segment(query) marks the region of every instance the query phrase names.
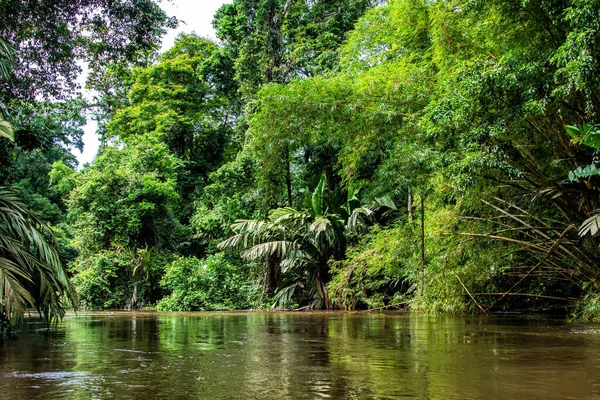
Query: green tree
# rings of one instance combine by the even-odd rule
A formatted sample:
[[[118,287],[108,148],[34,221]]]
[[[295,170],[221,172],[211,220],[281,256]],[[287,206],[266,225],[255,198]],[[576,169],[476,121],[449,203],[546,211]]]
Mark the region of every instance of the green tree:
[[[118,111],[108,125],[108,139],[118,137],[127,142],[138,136],[151,133],[161,141],[168,145],[169,151],[183,161],[184,168],[178,178],[179,192],[186,201],[203,185],[208,174],[218,168],[224,161],[228,144],[232,142],[235,126],[235,118],[239,110],[238,101],[231,96],[235,91],[235,86],[227,66],[227,59],[223,57],[218,46],[211,41],[192,34],[181,34],[172,48],[162,55],[158,63],[148,67],[134,70],[128,106]]]
[[[152,136],[142,136],[122,148],[117,145],[105,148],[103,154],[97,158],[91,167],[80,172],[69,202],[70,219],[74,224],[80,246],[83,253],[93,252],[107,247],[114,243],[134,248],[154,247],[171,248],[175,245],[179,225],[174,214],[179,198],[176,189],[177,172],[180,167],[180,161],[168,152],[167,147]]]
[[[448,271],[455,271],[476,292],[493,293],[479,299],[492,307],[505,307],[508,294],[500,296],[500,305],[494,299],[495,293],[519,289],[533,298],[541,292],[559,297],[579,293],[594,273],[590,260],[596,260],[595,247],[581,246],[572,226],[590,216],[597,197],[589,182],[563,182],[568,172],[589,166],[594,155],[592,150],[574,146],[562,130],[566,120],[593,123],[595,79],[585,71],[594,70],[595,55],[581,58],[569,49],[576,47],[592,53],[590,26],[594,26],[596,5],[493,1],[489,2],[396,0],[368,12],[360,19],[342,50],[338,76],[322,76],[263,86],[256,95],[255,112],[249,119],[252,146],[259,160],[258,181],[268,206],[282,204],[289,175],[299,163],[298,156],[313,146],[328,145],[345,188],[361,182],[370,196],[388,192],[407,199],[407,209],[412,210],[412,194],[421,195],[419,263],[412,263],[409,276],[431,292],[419,290],[424,308],[463,310],[464,303],[473,301],[453,274],[444,294],[439,290],[448,280]],[[517,256],[509,257],[510,265],[503,264],[503,274],[486,273],[476,278],[477,267],[466,271],[460,266],[503,249],[510,255],[516,242],[521,245]],[[463,247],[466,258],[443,259],[433,252],[423,253],[426,240],[432,249]],[[578,271],[578,278],[565,284],[554,268],[558,265],[570,265],[568,271]],[[541,280],[533,273],[517,278],[519,268],[532,263],[550,278]],[[453,221],[445,231],[433,218]],[[400,229],[410,242],[414,229]],[[465,237],[478,243],[461,246]],[[439,298],[444,296],[452,306],[446,307]],[[422,274],[425,261],[431,273]]]
[[[160,298],[158,284],[165,261],[180,242],[184,234],[176,214],[180,199],[177,190],[176,178],[182,163],[169,152],[167,146],[151,135],[137,137],[126,145],[107,147],[91,166],[78,173],[68,204],[70,230],[73,238],[72,243],[79,252],[79,256],[71,265],[75,282],[84,306],[108,308],[131,306],[153,302]],[[138,285],[143,280],[144,288]]]
[[[226,238],[232,235],[231,226],[237,219],[246,218],[258,218],[262,215],[260,197],[255,181],[256,175],[256,161],[247,149],[239,152],[236,158],[209,175],[207,184],[203,189],[202,194],[195,203],[195,210],[190,222],[195,234],[194,238],[208,253],[213,254],[217,252],[217,244]]]
[[[175,26],[176,21],[165,14],[156,1],[150,0],[133,1],[129,0],[110,1],[104,0],[79,0],[67,2],[41,1],[33,3],[22,1],[3,2],[0,6],[0,35],[17,50],[12,78],[0,87],[0,99],[30,99],[39,98],[64,100],[70,97],[77,88],[77,76],[81,71],[78,61],[87,62],[91,71],[89,82],[92,87],[101,78],[105,69],[117,61],[135,65],[142,64],[151,53],[157,50],[160,38],[168,28]]]
[[[215,15],[214,24],[218,38],[224,42],[227,50],[235,60],[235,72],[242,94],[252,96],[263,84],[275,82],[284,83],[294,78],[309,76],[329,71],[333,68],[338,57],[338,48],[358,18],[377,2],[363,0],[341,1],[321,1],[309,2],[297,0],[269,0],[265,1],[247,0],[236,0],[232,3],[224,5]]]
[[[13,190],[1,186],[0,191],[0,331],[9,330],[21,319],[26,308],[35,307],[47,324],[54,319],[62,317],[65,311],[63,301],[76,306],[75,294],[60,261],[57,249],[58,245],[50,228],[33,212],[29,208]],[[0,77],[4,82],[12,74],[14,50],[0,35]],[[7,142],[4,152],[14,143],[14,131],[12,125],[4,119],[9,116],[6,102],[0,97],[0,137]]]
[[[3,2],[0,6],[0,123],[5,134],[9,121],[14,131],[14,146],[4,141],[0,144],[0,182],[19,187],[35,212],[41,213],[43,218],[55,223],[63,217],[55,211],[64,208],[64,202],[51,194],[47,177],[51,163],[61,160],[75,167],[75,159],[70,152],[74,149],[82,150],[82,128],[90,106],[79,97],[78,75],[82,72],[81,65],[85,64],[89,71],[87,87],[97,89],[102,97],[110,96],[112,88],[105,88],[105,78],[117,63],[125,69],[138,65],[146,65],[159,47],[158,41],[167,28],[175,26],[177,21],[167,16],[160,8],[157,2],[151,0],[129,1],[82,0],[59,4],[52,1],[29,2],[23,1]],[[94,108],[106,108],[105,102],[97,101]]]

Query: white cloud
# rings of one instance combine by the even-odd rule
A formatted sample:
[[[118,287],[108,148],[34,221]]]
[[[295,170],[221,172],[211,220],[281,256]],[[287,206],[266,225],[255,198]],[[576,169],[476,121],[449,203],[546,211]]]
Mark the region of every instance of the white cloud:
[[[174,16],[182,21],[178,28],[167,33],[163,39],[162,44],[161,51],[165,51],[172,46],[177,35],[182,32],[189,33],[194,32],[199,35],[206,37],[215,38],[215,34],[212,24],[213,17],[217,10],[224,4],[230,3],[234,0],[173,0],[169,2],[163,1],[162,6],[169,16]],[[84,129],[84,134],[83,138],[84,146],[84,151],[81,153],[74,151],[81,167],[86,163],[92,161],[96,155],[99,147],[99,141],[96,132],[97,126],[95,122],[90,120]]]

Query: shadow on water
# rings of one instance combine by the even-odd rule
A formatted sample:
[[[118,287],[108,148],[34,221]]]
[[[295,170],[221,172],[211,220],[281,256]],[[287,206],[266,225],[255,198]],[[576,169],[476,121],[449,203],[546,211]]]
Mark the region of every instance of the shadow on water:
[[[559,320],[534,318],[425,316],[412,314],[277,313],[164,313],[84,313],[69,317],[49,331],[34,321],[28,321],[18,339],[0,341],[0,397],[10,399],[55,398],[120,398],[301,399],[305,398],[368,399],[416,398],[421,399],[589,399],[600,398],[600,325],[566,324]]]

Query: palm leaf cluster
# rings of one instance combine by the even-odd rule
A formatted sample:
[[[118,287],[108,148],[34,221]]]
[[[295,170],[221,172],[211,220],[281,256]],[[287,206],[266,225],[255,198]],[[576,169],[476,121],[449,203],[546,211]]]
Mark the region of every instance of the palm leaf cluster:
[[[379,210],[386,208],[388,212],[397,210],[393,201],[388,198],[381,198],[366,206],[352,207],[358,200],[357,196],[358,190],[349,189],[346,204],[336,213],[329,212],[324,205],[325,178],[322,177],[314,192],[306,197],[303,210],[290,207],[279,208],[271,210],[266,221],[260,220],[238,220],[231,226],[235,234],[218,245],[220,249],[233,248],[241,249],[241,257],[247,260],[262,261],[267,259],[279,261],[282,277],[275,297],[276,301],[274,305],[286,306],[292,303],[294,298],[307,301],[310,308],[332,307],[325,285],[329,279],[328,261],[332,259],[339,260],[344,256],[348,240],[375,222]]]
[[[7,80],[10,74],[10,68],[14,59],[15,50],[9,43],[0,36],[0,82]],[[8,107],[1,97],[0,99],[0,137],[5,138],[11,141],[14,139],[12,125],[6,120],[8,113]]]
[[[0,188],[0,320],[11,323],[17,322],[27,308],[35,308],[48,323],[55,317],[62,317],[65,311],[61,300],[66,300],[74,306],[75,302],[74,293],[58,256],[57,247],[52,230],[33,213],[29,210],[16,193],[5,187]]]

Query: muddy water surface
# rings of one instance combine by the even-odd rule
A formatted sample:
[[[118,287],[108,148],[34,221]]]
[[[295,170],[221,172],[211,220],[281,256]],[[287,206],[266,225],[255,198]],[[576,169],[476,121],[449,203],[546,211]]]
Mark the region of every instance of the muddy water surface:
[[[600,325],[572,324],[552,319],[517,317],[437,317],[409,314],[279,313],[194,313],[172,314],[140,313],[93,313],[67,316],[58,326],[48,330],[34,320],[27,321],[18,338],[0,341],[0,399],[128,399],[194,399],[319,399],[600,399]]]

